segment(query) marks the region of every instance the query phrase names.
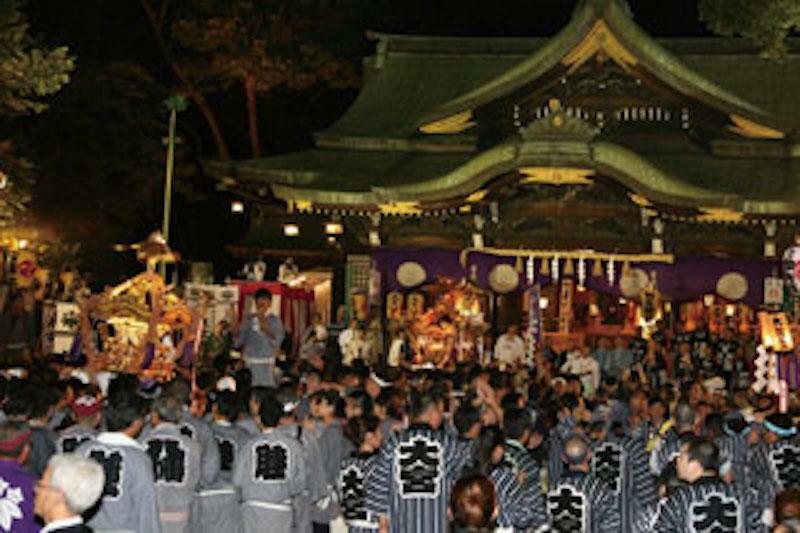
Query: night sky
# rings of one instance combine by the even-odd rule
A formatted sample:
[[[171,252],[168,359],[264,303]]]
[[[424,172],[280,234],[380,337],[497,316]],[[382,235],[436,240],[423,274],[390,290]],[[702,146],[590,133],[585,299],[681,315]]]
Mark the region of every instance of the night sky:
[[[160,99],[174,92],[177,83],[157,46],[139,1],[83,0],[29,0],[28,9],[33,33],[50,46],[67,45],[78,59],[72,83],[53,99],[49,113],[24,125],[34,130],[25,146],[45,171],[37,184],[33,207],[49,223],[63,227],[65,238],[85,241],[84,268],[97,271],[102,280],[116,277],[136,266],[107,252],[111,240],[134,243],[160,224],[160,192],[163,163],[157,133],[149,132],[152,153],[147,184],[135,176],[139,155],[131,155],[131,161],[121,161],[127,157],[124,141],[115,156],[133,177],[99,172],[117,164],[113,159],[99,166],[97,180],[128,180],[130,190],[145,186],[150,192],[130,200],[142,204],[134,219],[103,220],[77,196],[72,202],[65,199],[64,187],[97,188],[85,175],[95,173],[95,167],[73,169],[69,158],[47,162],[50,155],[62,150],[81,151],[83,147],[98,147],[98,157],[104,157],[103,145],[113,135],[128,135],[107,131],[108,121],[135,119],[136,109],[123,118],[110,104],[104,109],[108,91],[94,93],[93,76],[114,64],[132,65],[147,73]],[[364,30],[435,35],[496,36],[552,36],[568,22],[576,0],[374,0],[366,2],[359,26],[351,29],[349,47],[369,55],[374,45],[366,40]],[[179,117],[179,135],[185,140],[178,154],[179,180],[192,186],[190,194],[179,189],[175,196],[173,245],[188,259],[214,261],[227,271],[237,262],[220,254],[222,247],[239,239],[246,229],[246,218],[230,216],[229,198],[215,192],[212,181],[201,175],[198,161],[215,155],[206,124],[193,106]],[[358,91],[318,88],[312,91],[297,92],[280,89],[258,101],[264,155],[309,147],[312,134],[338,119],[355,97]],[[696,0],[630,0],[636,21],[655,36],[690,36],[707,35],[697,16]],[[227,137],[234,158],[249,157],[243,91],[236,87],[209,97]],[[79,102],[90,102],[81,132],[71,131],[76,94],[80,94]],[[155,99],[150,111],[157,128],[166,129],[166,112]],[[116,225],[120,230],[102,237],[93,235],[93,227]],[[80,132],[80,144],[60,146],[58,139],[75,140]],[[118,195],[125,187],[111,187],[109,194]],[[52,122],[65,131],[52,132]],[[52,144],[40,144],[43,137]],[[103,204],[102,196],[94,202]]]

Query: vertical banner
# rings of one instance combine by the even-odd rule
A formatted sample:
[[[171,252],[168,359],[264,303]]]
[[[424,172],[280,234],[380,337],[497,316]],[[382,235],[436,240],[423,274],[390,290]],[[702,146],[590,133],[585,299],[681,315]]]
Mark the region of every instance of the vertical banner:
[[[541,288],[538,283],[528,289],[528,308],[527,343],[527,357],[529,365],[533,363],[537,346],[540,340],[542,331],[541,322],[542,322],[540,301],[541,299]]]
[[[559,303],[559,315],[558,319],[559,327],[559,333],[569,333],[571,325],[574,288],[574,281],[566,277],[561,283]]]

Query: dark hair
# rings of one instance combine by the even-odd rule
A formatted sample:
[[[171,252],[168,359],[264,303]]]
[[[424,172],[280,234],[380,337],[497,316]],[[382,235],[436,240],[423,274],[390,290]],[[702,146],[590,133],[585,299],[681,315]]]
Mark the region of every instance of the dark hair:
[[[472,468],[474,472],[489,475],[494,468],[492,460],[492,455],[495,449],[499,446],[503,446],[505,441],[503,433],[499,426],[494,425],[483,427],[478,438],[474,449],[473,464]]]
[[[476,424],[479,424],[481,420],[481,415],[479,409],[470,403],[463,403],[458,406],[453,415],[453,423],[459,435],[463,435],[469,432],[472,427]]]
[[[136,396],[138,387],[138,378],[132,374],[121,374],[110,381],[107,393],[108,403],[111,405],[127,402],[131,396]]]
[[[355,402],[360,408],[363,415],[373,415],[373,400],[365,391],[361,390],[356,390],[349,393],[346,400]]]
[[[319,390],[314,393],[310,398],[312,402],[323,401],[336,408],[339,403],[340,397],[338,392],[334,390]]]
[[[138,420],[143,418],[147,410],[147,402],[138,395],[134,394],[123,400],[121,399],[114,404],[110,404],[104,410],[104,416],[106,428],[112,432],[122,431],[128,428]]]
[[[227,420],[230,422],[235,422],[238,418],[243,409],[241,399],[235,392],[224,390],[215,393],[215,398],[214,402],[217,408],[217,412]]]
[[[411,394],[410,401],[410,414],[412,419],[420,418],[429,408],[437,406],[439,401],[439,397],[432,394],[428,391],[424,391],[417,394]]]
[[[191,385],[184,379],[179,377],[165,386],[164,395],[172,396],[182,405],[188,405],[191,398]]]
[[[518,402],[522,397],[522,395],[516,392],[511,392],[506,394],[501,401],[501,409],[504,411],[518,406]]]
[[[578,399],[573,393],[564,394],[561,398],[561,406],[571,410],[575,409],[579,404]]]
[[[9,385],[8,398],[3,407],[5,413],[9,418],[18,419],[31,419],[34,397],[35,395],[28,383],[20,380],[14,380]]]
[[[51,407],[55,406],[61,398],[61,394],[57,390],[50,386],[40,384],[39,386],[32,385],[35,389],[31,397],[30,417],[34,419],[45,417],[48,413]]]
[[[708,440],[702,439],[693,439],[689,441],[689,448],[688,453],[690,460],[695,460],[700,463],[704,471],[711,471],[718,472],[720,461],[720,456],[719,449],[716,444]]]
[[[255,401],[259,406],[264,403],[267,399],[272,398],[276,398],[277,394],[277,390],[275,388],[263,386],[254,386],[251,391],[251,400]]]
[[[180,422],[182,414],[182,405],[180,401],[177,397],[170,395],[163,394],[153,401],[152,409],[158,416],[163,421],[171,423],[176,423]]]
[[[357,449],[363,444],[367,433],[375,432],[380,427],[381,421],[376,417],[372,415],[367,415],[349,419],[343,428],[344,436],[350,440]]]
[[[533,419],[529,410],[516,407],[510,409],[504,413],[503,421],[505,433],[509,439],[519,440],[523,436],[526,430],[532,429],[533,425]]]
[[[272,300],[272,293],[268,290],[264,288],[261,288],[256,291],[254,295],[254,299],[257,300],[267,298],[265,299]]]
[[[476,474],[463,477],[456,482],[452,490],[450,504],[453,517],[453,526],[457,532],[466,529],[472,531],[490,531],[493,526],[493,515],[498,500],[493,482],[486,475]]]
[[[284,414],[283,406],[274,395],[266,398],[261,402],[259,410],[259,415],[262,425],[268,428],[272,428],[277,427]]]

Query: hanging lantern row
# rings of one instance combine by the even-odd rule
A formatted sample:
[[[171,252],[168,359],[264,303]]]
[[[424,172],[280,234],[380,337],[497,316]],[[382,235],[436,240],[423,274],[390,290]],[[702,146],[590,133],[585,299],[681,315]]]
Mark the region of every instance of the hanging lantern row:
[[[570,278],[576,276],[579,287],[585,287],[587,276],[587,260],[582,257],[575,261],[568,259],[564,260],[562,269],[562,259],[555,255],[552,259],[544,258],[540,260],[539,275],[557,281],[562,277]],[[605,274],[608,284],[613,286],[617,280],[617,262],[613,259],[606,260],[605,270],[601,259],[594,259],[591,273],[591,277],[601,277]],[[534,257],[529,256],[524,263],[524,270],[527,282],[530,286],[536,279],[536,265]],[[622,268],[622,275],[628,274],[630,267],[630,263],[625,261]],[[516,265],[517,272],[522,273],[523,269],[521,258],[517,258]]]
[[[579,286],[584,287],[587,276],[587,268],[586,261],[592,261],[591,277],[600,277],[604,274],[609,285],[613,287],[618,280],[618,263],[622,264],[621,276],[628,274],[631,263],[656,263],[673,264],[675,260],[674,256],[670,254],[628,254],[595,252],[591,250],[563,251],[511,249],[485,248],[477,249],[472,248],[461,251],[460,262],[465,268],[468,263],[468,254],[475,253],[509,258],[516,258],[515,265],[518,273],[523,274],[523,257],[526,261],[524,269],[528,283],[533,284],[536,278],[535,263],[536,258],[540,260],[539,274],[544,277],[548,277],[554,281],[558,281],[560,277],[575,277],[577,263],[577,280]],[[561,264],[564,260],[563,269]]]

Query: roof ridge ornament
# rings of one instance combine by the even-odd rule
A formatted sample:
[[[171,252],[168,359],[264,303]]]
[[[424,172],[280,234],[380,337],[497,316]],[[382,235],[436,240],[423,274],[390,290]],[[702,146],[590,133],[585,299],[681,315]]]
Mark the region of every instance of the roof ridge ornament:
[[[531,122],[526,126],[519,128],[519,133],[523,141],[558,140],[568,140],[584,142],[589,142],[600,133],[600,129],[580,119],[570,115],[565,112],[559,100],[553,99],[548,102],[549,115]]]

